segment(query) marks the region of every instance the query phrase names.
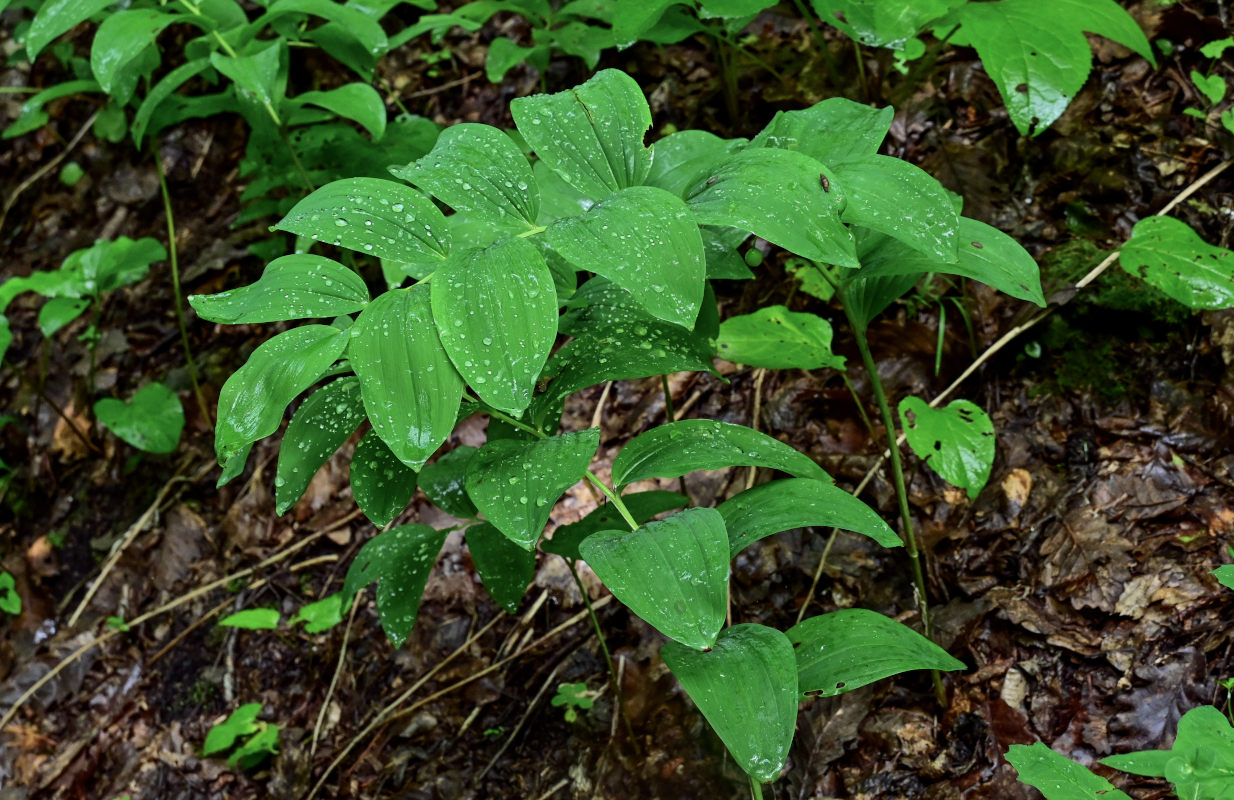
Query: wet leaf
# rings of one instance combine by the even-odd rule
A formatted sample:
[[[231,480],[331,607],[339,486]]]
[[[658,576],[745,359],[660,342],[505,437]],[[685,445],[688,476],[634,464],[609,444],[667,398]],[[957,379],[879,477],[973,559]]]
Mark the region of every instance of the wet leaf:
[[[858,225],[887,234],[929,257],[950,263],[958,259],[957,240],[959,219],[948,193],[938,181],[919,167],[900,159],[874,154],[864,160],[847,164],[837,172],[847,193],[847,205],[840,218],[846,223]]]
[[[223,618],[218,623],[220,627],[232,627],[249,630],[273,630],[278,628],[280,614],[277,608],[255,608],[240,611]]]
[[[360,549],[348,570],[344,583],[342,607],[349,607],[356,592],[376,580],[378,584],[376,599],[379,620],[384,631],[395,647],[401,647],[412,629],[427,580],[445,538],[445,533],[421,524],[410,524],[395,527],[379,534]]]
[[[280,61],[284,60],[286,40],[276,39],[264,48],[243,56],[229,55],[217,51],[210,53],[210,63],[217,70],[234,81],[240,98],[255,100],[276,125],[282,125],[283,121],[279,115],[279,108],[285,95],[287,75],[280,72]],[[264,124],[263,117],[258,120]],[[249,122],[256,124],[255,119]]]
[[[293,415],[283,437],[279,452],[275,482],[276,513],[282,515],[300,499],[317,471],[338,449],[365,419],[359,379],[349,376],[331,382],[316,391],[305,400]]]
[[[260,323],[298,319],[333,317],[361,310],[370,300],[364,281],[354,271],[335,261],[316,255],[298,253],[278,258],[268,264],[259,280],[244,287],[211,295],[189,295],[188,300],[199,316],[208,321],[227,324]]]
[[[350,83],[330,90],[302,92],[293,99],[295,103],[301,105],[315,105],[326,109],[343,118],[356,122],[367,130],[375,140],[381,139],[385,132],[387,120],[385,104],[376,89],[366,83]]]
[[[39,6],[37,12],[26,33],[25,46],[29,61],[33,62],[44,48],[59,36],[112,5],[116,0],[48,0]]]
[[[749,427],[708,419],[690,419],[659,426],[639,435],[627,444],[613,461],[612,472],[614,485],[620,487],[637,481],[655,477],[669,478],[681,476],[693,471],[738,466],[757,466],[780,470],[795,476],[830,481],[829,476],[812,460],[788,445]]]
[[[751,142],[750,147],[766,147],[799,151],[834,169],[851,162],[864,161],[877,153],[890,128],[895,111],[890,106],[878,109],[844,98],[829,98],[806,109],[776,112],[772,120]]]
[[[377,433],[370,431],[357,445],[351,462],[350,479],[353,494],[358,506],[369,520],[379,528],[389,524],[405,509],[414,494],[417,483],[417,474],[397,458]]]
[[[1139,221],[1133,229],[1132,236],[1124,245],[1120,254],[1120,264],[1126,271],[1143,279],[1172,298],[1191,308],[1202,309],[1219,309],[1234,306],[1234,261],[1229,250],[1209,245],[1186,223],[1167,216],[1151,216]]]
[[[619,530],[628,525],[622,516],[610,502],[600,506],[578,522],[560,527],[555,530],[551,539],[541,540],[541,548],[544,552],[560,555],[572,561],[580,561],[579,544],[590,535],[602,530]],[[643,524],[659,513],[670,510],[684,508],[690,500],[682,494],[663,491],[649,491],[623,495],[622,500],[630,514],[638,524]]]
[[[162,454],[174,452],[178,445],[185,420],[182,405],[177,394],[161,383],[153,382],[143,387],[127,402],[111,398],[102,398],[94,404],[93,410],[100,423],[121,439],[140,450],[151,453]]]
[[[181,14],[171,14],[155,9],[129,9],[110,14],[100,24],[92,42],[90,59],[92,72],[104,92],[111,94],[121,78],[121,72],[147,47],[154,43],[158,36],[168,25],[178,22],[196,22],[192,16]]]
[[[497,604],[512,614],[516,612],[534,573],[535,567],[535,554],[514,543],[490,523],[479,523],[466,530],[466,542],[476,568],[486,589]]]
[[[713,167],[743,147],[746,141],[742,139],[725,139],[703,130],[685,130],[673,133],[658,140],[652,146],[653,158],[650,170],[646,178],[646,184],[666,190],[679,197],[684,197],[686,192],[698,182],[709,177]]]
[[[467,494],[466,487],[467,466],[479,448],[464,445],[456,448],[438,457],[433,463],[425,465],[419,476],[419,483],[426,496],[447,513],[460,518],[474,518],[479,512]]]
[[[783,306],[768,306],[750,314],[732,317],[721,323],[717,346],[717,355],[725,360],[750,366],[774,369],[816,369],[825,367],[844,368],[845,358],[831,353],[832,329],[829,322],[811,313],[790,311]]]
[[[738,624],[723,630],[711,651],[699,652],[673,642],[665,643],[660,655],[741,767],[760,782],[774,781],[786,763],[797,717],[798,695],[797,676],[792,646],[784,634],[771,628],[754,624]]]
[[[724,624],[729,571],[728,540],[722,516],[712,508],[686,509],[665,519],[646,523],[633,531],[605,530],[589,536],[579,544],[579,554],[616,597],[642,619],[667,636],[689,647],[702,650],[711,647]]]
[[[1012,744],[1005,757],[1017,771],[1021,781],[1041,791],[1047,800],[1132,800],[1129,796],[1081,765],[1055,752],[1042,742],[1037,742],[1030,746]]]
[[[925,401],[915,397],[906,397],[898,404],[901,422],[909,445],[918,456],[947,481],[966,490],[970,499],[975,498],[988,479],[995,453],[995,436],[993,423],[981,408],[966,400],[955,400],[942,409],[931,408]]]
[[[868,46],[903,50],[908,39],[913,38],[925,29],[929,23],[946,14],[957,2],[944,0],[810,0],[815,12],[823,21],[840,29],[852,39]]]

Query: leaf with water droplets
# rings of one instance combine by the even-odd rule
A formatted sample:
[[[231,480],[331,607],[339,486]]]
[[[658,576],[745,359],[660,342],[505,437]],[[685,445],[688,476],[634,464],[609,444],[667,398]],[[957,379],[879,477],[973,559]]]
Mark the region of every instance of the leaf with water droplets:
[[[1166,216],[1152,216],[1141,220],[1133,228],[1132,237],[1125,243],[1120,254],[1120,265],[1128,272],[1139,277],[1177,301],[1192,309],[1222,309],[1234,306],[1234,259],[1230,250],[1209,245],[1187,223]]]
[[[331,382],[316,391],[305,400],[293,415],[283,437],[279,453],[275,483],[276,513],[282,515],[300,499],[317,471],[356,429],[365,417],[358,378],[346,377]]]
[[[38,8],[34,18],[27,30],[25,44],[27,59],[33,62],[44,47],[51,43],[54,39],[112,5],[115,0],[46,0]]]
[[[409,524],[395,527],[379,534],[360,549],[348,570],[342,592],[341,608],[349,607],[356,592],[375,580],[379,582],[376,594],[376,603],[381,626],[395,647],[401,647],[412,629],[427,580],[447,534],[422,524]]]
[[[454,516],[462,518],[473,518],[477,516],[478,510],[467,494],[466,487],[467,466],[479,448],[462,445],[440,456],[433,462],[425,465],[420,474],[419,483],[426,496],[443,510]]]
[[[508,538],[526,550],[533,549],[547,522],[556,500],[583,477],[599,445],[600,430],[596,428],[527,442],[512,440],[490,441],[472,458],[467,468],[466,485],[468,495],[480,511]]]
[[[350,480],[354,497],[358,506],[369,520],[379,527],[383,527],[393,521],[406,507],[414,494],[417,483],[417,474],[398,459],[376,432],[370,430],[357,445],[350,465]]]
[[[551,539],[541,541],[541,549],[545,552],[559,555],[573,561],[581,560],[579,545],[588,536],[602,530],[619,529],[627,524],[613,504],[607,503],[600,506],[576,523],[559,527],[554,531]],[[627,510],[638,524],[645,523],[657,514],[670,510],[684,508],[690,502],[687,497],[678,493],[656,490],[623,495],[622,500]]]
[[[619,189],[642,184],[651,166],[651,152],[642,142],[651,122],[650,110],[641,89],[633,78],[618,70],[605,69],[578,87],[551,95],[536,95],[511,101],[511,112],[519,131],[538,156],[567,182],[595,201]]]
[[[552,275],[541,253],[524,238],[507,238],[482,250],[474,250],[452,257],[431,280],[432,309],[442,344],[464,379],[484,403],[517,417],[529,406],[535,385],[557,336],[558,305]]]
[[[673,133],[658,140],[652,145],[653,157],[651,168],[646,179],[646,185],[658,187],[681,197],[699,181],[709,177],[714,166],[742,148],[747,142],[743,139],[725,139],[703,130],[685,130]]]
[[[107,15],[95,33],[91,48],[91,69],[104,92],[111,94],[124,80],[123,72],[141,53],[144,49],[154,43],[158,36],[168,25],[179,22],[199,24],[198,20],[188,14],[168,13],[155,9],[130,9]]]
[[[539,194],[530,163],[510,137],[493,126],[474,123],[460,123],[443,131],[432,151],[411,165],[390,169],[394,175],[416,185],[459,212],[479,217],[491,225],[519,230],[535,227],[539,208]]]
[[[261,323],[308,318],[333,317],[358,311],[368,303],[369,295],[364,281],[351,269],[327,258],[309,254],[294,254],[281,257],[269,263],[259,280],[244,287],[211,295],[189,295],[189,302],[202,319],[223,324]]]
[[[1066,756],[1056,752],[1043,742],[1038,741],[1029,746],[1018,744],[1010,745],[1005,758],[1016,770],[1020,781],[1040,791],[1047,800],[1132,800],[1131,796],[1118,789],[1106,779],[1097,775],[1087,768]],[[1180,790],[1178,797],[1195,797],[1198,795],[1185,795]]]
[[[841,216],[845,223],[858,225],[887,234],[929,257],[953,264],[958,258],[958,235],[959,218],[948,193],[938,181],[923,170],[907,161],[882,155],[874,155],[864,160],[844,165],[837,173],[847,193],[847,204]]]
[[[839,219],[845,203],[843,190],[835,174],[818,161],[798,151],[762,148],[748,148],[717,164],[709,178],[696,184],[688,193],[687,200],[699,224],[736,227],[759,236],[804,258],[847,267],[859,267],[853,236]]]
[[[698,652],[675,642],[666,643],[661,649],[661,657],[721,739],[739,766],[756,779],[765,782],[775,780],[786,763],[794,732],[799,698],[796,666],[792,644],[782,632],[760,625],[747,623],[731,626],[721,633],[713,648],[706,652]]]
[[[352,368],[360,378],[364,405],[374,429],[400,460],[410,468],[418,470],[452,431],[460,405],[464,384],[441,344],[431,312],[429,284],[418,284],[408,289],[392,290],[380,296],[367,306],[349,332],[352,338],[349,353]]]
[[[247,362],[228,378],[220,391],[215,439],[216,455],[226,474],[239,474],[231,460],[239,458],[241,468],[252,443],[275,432],[289,403],[319,379],[322,375],[342,354],[348,343],[349,333],[327,325],[306,325],[280,333],[257,348],[250,356]]]
[[[725,360],[750,366],[774,369],[816,369],[825,367],[844,368],[845,359],[831,352],[832,328],[828,321],[809,312],[793,312],[782,306],[769,306],[750,314],[733,317],[721,323],[716,353]]]
[[[510,540],[490,523],[482,522],[468,528],[465,535],[468,549],[485,588],[497,603],[509,613],[515,613],[533,576],[535,568],[535,553],[524,549]]]
[[[789,446],[765,434],[748,427],[714,420],[690,419],[659,426],[638,436],[627,444],[613,461],[612,472],[614,485],[620,487],[637,481],[655,477],[673,478],[698,470],[718,469],[733,466],[757,466],[779,470],[795,476],[830,481],[829,476],[811,459]]]
[[[440,265],[449,252],[450,240],[447,219],[431,200],[416,190],[394,181],[372,178],[352,178],[332,182],[314,192],[300,202],[273,228],[404,264]]]
[[[665,635],[689,647],[703,649],[713,646],[725,620],[729,569],[728,540],[722,516],[713,508],[691,508],[659,521],[649,522],[632,531],[607,530],[591,534],[579,544],[579,554],[616,597],[632,611]]]
[[[575,267],[602,275],[628,291],[653,316],[690,328],[694,325],[702,301],[706,268],[705,253],[697,224],[684,202],[667,191],[649,186],[638,186],[616,192],[580,215],[558,221],[549,227],[545,235],[551,246]]]
[[[995,454],[995,433],[992,421],[980,407],[967,400],[955,400],[942,409],[931,408],[923,399],[909,396],[899,403],[900,418],[908,444],[919,457],[948,482],[965,489],[970,499],[974,499],[988,480]]]
[[[773,534],[804,527],[833,527],[866,535],[885,547],[899,547],[903,544],[897,535],[876,512],[856,497],[829,482],[808,478],[793,478],[772,481],[749,489],[720,504],[717,508],[724,518],[730,539],[730,554],[734,557],[748,545]]]
[[[285,60],[286,40],[276,39],[264,48],[247,55],[228,55],[215,51],[210,54],[210,63],[217,70],[234,81],[241,99],[250,98],[266,110],[257,112],[257,119],[249,121],[267,123],[266,113],[278,124],[282,124],[282,120],[278,118],[279,107],[285,95],[287,76],[280,69],[280,62]]]

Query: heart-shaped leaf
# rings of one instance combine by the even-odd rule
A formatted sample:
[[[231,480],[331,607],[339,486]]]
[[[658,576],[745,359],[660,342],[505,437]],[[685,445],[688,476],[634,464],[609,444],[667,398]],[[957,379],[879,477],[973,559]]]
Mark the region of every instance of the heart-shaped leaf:
[[[542,540],[541,548],[544,552],[556,554],[573,561],[581,560],[579,545],[586,538],[597,531],[621,529],[627,523],[611,503],[602,505],[576,523],[559,527],[553,533],[552,538]],[[643,524],[656,515],[665,511],[682,508],[689,504],[689,499],[681,494],[663,491],[650,491],[623,495],[622,500],[627,510],[638,524]]]
[[[383,527],[389,524],[404,510],[414,494],[417,482],[417,474],[396,457],[378,434],[371,430],[356,446],[350,466],[350,480],[356,503],[368,519],[376,526]]]
[[[600,531],[584,539],[579,546],[580,555],[616,597],[640,617],[667,636],[689,647],[700,649],[711,647],[724,623],[727,597],[726,589],[729,572],[728,541],[722,516],[712,508],[692,508],[662,520],[646,523],[634,531]]]
[[[352,270],[339,263],[320,256],[301,253],[280,257],[269,263],[258,281],[240,288],[211,295],[189,295],[189,302],[200,317],[209,321],[226,324],[261,323],[296,319],[333,317],[358,311],[368,303],[369,295],[363,279]]]
[[[832,329],[829,322],[811,313],[790,311],[785,306],[768,306],[750,314],[732,317],[721,323],[717,346],[718,356],[731,362],[772,369],[816,369],[825,367],[844,368],[845,358],[831,353]]]
[[[467,466],[479,448],[462,445],[440,456],[433,462],[424,466],[420,473],[419,483],[426,496],[447,513],[460,518],[473,518],[478,514],[478,510],[467,494],[466,487]]]
[[[1039,790],[1049,800],[1131,800],[1130,796],[1114,787],[1109,781],[1095,774],[1083,766],[1052,750],[1041,741],[1029,746],[1017,744],[1011,746],[1006,754],[1007,761],[1017,770],[1019,780]]]
[[[988,479],[995,455],[995,436],[993,423],[981,408],[966,400],[955,400],[943,409],[932,408],[924,401],[915,397],[905,397],[899,405],[900,418],[908,443],[915,453],[948,482],[965,490],[970,498],[975,498]]]
[[[346,377],[331,382],[309,396],[295,412],[286,430],[280,448],[275,483],[276,513],[282,515],[298,501],[319,469],[338,449],[366,418],[361,396],[359,380],[354,377]]]
[[[1219,75],[1207,76],[1193,69],[1189,74],[1192,81],[1204,96],[1208,99],[1209,103],[1214,105],[1221,102],[1224,98],[1228,88],[1225,79]]]
[[[173,452],[177,447],[185,421],[182,405],[177,395],[165,385],[156,382],[148,384],[138,391],[128,403],[112,398],[102,398],[93,405],[95,417],[114,434],[137,449],[152,453],[163,454]]]
[[[533,576],[535,568],[535,554],[514,543],[490,523],[479,523],[466,530],[466,542],[476,568],[486,589],[496,602],[509,613],[515,613]]]
[[[348,607],[357,591],[375,580],[379,582],[376,594],[377,609],[381,626],[395,647],[401,647],[412,629],[427,580],[445,538],[445,533],[421,524],[410,524],[395,527],[379,534],[360,549],[348,570],[344,583],[342,608]]]
[[[1138,276],[1176,300],[1191,308],[1202,309],[1220,309],[1234,306],[1234,258],[1229,250],[1208,245],[1187,223],[1165,216],[1151,216],[1139,221],[1133,229],[1132,236],[1124,245],[1119,256],[1121,266],[1130,273]]]
[[[798,700],[797,674],[792,645],[784,634],[771,628],[755,624],[738,624],[724,630],[709,652],[698,652],[675,642],[665,643],[660,655],[741,767],[757,780],[767,782],[775,780],[786,763],[796,723]]]
[[[847,195],[847,205],[840,218],[846,223],[858,225],[887,234],[930,257],[949,263],[957,261],[957,238],[959,219],[946,190],[937,180],[918,167],[901,159],[880,155],[873,155],[864,160],[847,164],[837,170]]]

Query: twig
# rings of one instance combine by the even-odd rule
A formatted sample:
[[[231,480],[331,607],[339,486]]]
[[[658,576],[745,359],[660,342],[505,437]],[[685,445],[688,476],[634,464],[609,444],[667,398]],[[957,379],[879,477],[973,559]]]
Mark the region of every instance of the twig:
[[[338,662],[326,694],[322,702],[311,739],[310,756],[315,754],[320,734],[330,701],[336,688],[344,666],[348,643],[356,612],[359,605],[359,592],[353,599],[338,658]]]
[[[754,402],[751,425],[753,430],[758,431],[761,411],[763,385],[767,372],[765,368],[758,368],[756,372]],[[758,466],[750,466],[745,487],[746,490],[752,488],[756,479]]]
[[[465,84],[481,76],[479,72],[463,76],[463,77],[432,88],[417,91],[407,95],[404,99],[409,100],[433,95]]]
[[[102,109],[94,112],[72,138],[63,151],[21,183],[5,201],[3,207],[0,211],[0,231],[2,231],[7,215],[16,202],[18,198],[24,191],[44,177],[52,170],[79,144],[81,140],[94,123]]]
[[[605,384],[600,397],[593,412],[590,425],[591,428],[600,428],[602,423],[603,409],[612,388],[613,381],[608,381]]]
[[[524,725],[566,661],[562,659],[553,669],[527,707],[515,727],[505,739],[501,746],[474,780],[475,786],[479,783],[513,742]]]

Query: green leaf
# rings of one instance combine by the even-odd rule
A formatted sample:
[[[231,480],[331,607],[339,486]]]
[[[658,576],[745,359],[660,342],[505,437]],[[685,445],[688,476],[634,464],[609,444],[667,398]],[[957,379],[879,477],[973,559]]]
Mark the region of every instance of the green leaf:
[[[294,103],[301,105],[310,104],[324,108],[343,118],[354,121],[366,129],[375,140],[381,138],[385,133],[387,118],[385,105],[379,93],[371,85],[360,83],[350,83],[331,90],[306,92],[294,97]]]
[[[175,68],[159,79],[142,100],[135,114],[130,130],[134,144],[140,147],[152,117],[162,103],[183,85],[210,66],[209,57],[204,57],[189,61]]]
[[[1037,742],[1030,746],[1012,744],[1005,757],[1017,771],[1020,781],[1038,789],[1049,800],[1132,800],[1129,796],[1089,770],[1052,750],[1042,742]]]
[[[379,15],[363,5],[341,4],[332,0],[276,0],[269,4],[267,13],[249,25],[246,32],[256,33],[281,16],[292,14],[307,14],[327,20],[343,29],[373,56],[385,53],[390,44],[378,19]]]
[[[50,116],[44,109],[45,105],[57,99],[80,93],[96,92],[101,89],[95,80],[75,80],[55,85],[32,96],[23,103],[18,118],[0,133],[0,138],[6,139],[13,138],[38,129],[50,121]]]
[[[617,46],[612,33],[608,28],[576,21],[571,21],[551,31],[553,45],[565,54],[583,59],[589,70],[594,70],[603,51]]]
[[[1210,104],[1220,103],[1224,98],[1228,88],[1225,79],[1219,75],[1207,76],[1193,69],[1190,73],[1190,78],[1197,88],[1208,100]]]
[[[1127,754],[1110,756],[1099,760],[1101,764],[1130,773],[1143,776],[1165,778],[1167,773],[1169,762],[1176,757],[1171,750],[1148,750]]]
[[[925,401],[915,397],[906,397],[899,404],[900,419],[909,445],[918,456],[947,481],[958,487],[965,489],[970,499],[974,499],[988,480],[995,454],[995,434],[992,421],[981,408],[966,400],[955,400],[942,409],[931,408]]]
[[[751,488],[722,503],[717,509],[724,517],[730,541],[730,555],[734,557],[749,544],[776,533],[803,527],[834,527],[866,535],[885,547],[899,547],[903,545],[899,537],[874,510],[857,498],[830,482],[809,478],[794,478],[777,480]]]
[[[444,129],[432,151],[411,165],[390,170],[394,175],[416,185],[459,212],[478,217],[492,225],[517,231],[535,227],[540,205],[540,196],[530,163],[510,137],[493,126],[471,123],[463,123]]]
[[[839,219],[845,201],[841,188],[828,168],[810,156],[797,151],[762,148],[747,148],[717,165],[709,178],[695,185],[687,194],[687,200],[699,224],[735,227],[761,237],[795,254],[812,260],[849,267],[859,267],[852,235]]]
[[[342,622],[342,603],[343,597],[342,592],[327,596],[317,601],[303,605],[289,624],[294,625],[301,622],[305,623],[304,632],[310,634],[320,633],[330,629]]]
[[[91,48],[90,62],[93,74],[104,92],[112,94],[123,70],[138,57],[145,48],[153,44],[159,35],[168,25],[178,22],[196,22],[192,16],[181,14],[171,14],[155,9],[129,9],[107,16],[96,31]]]
[[[1131,238],[1125,243],[1119,257],[1123,269],[1140,277],[1172,298],[1191,308],[1200,309],[1220,309],[1234,306],[1234,261],[1229,250],[1209,245],[1187,224],[1171,217],[1152,216],[1140,220],[1133,229]]]
[[[1213,706],[1200,706],[1187,711],[1179,721],[1177,736],[1170,751],[1145,751],[1100,759],[1102,764],[1143,776],[1165,777],[1173,784],[1178,797],[1202,800],[1229,800],[1234,784],[1234,729],[1225,714]]]
[[[378,584],[376,599],[379,620],[384,631],[396,648],[402,646],[412,629],[427,580],[447,534],[422,524],[409,524],[395,527],[381,533],[366,543],[357,554],[347,573],[342,591],[344,607],[349,606],[356,592],[376,580]]]
[[[686,130],[671,134],[655,142],[652,147],[653,157],[651,168],[646,178],[646,184],[663,189],[681,197],[698,182],[707,178],[715,166],[744,146],[745,139],[724,139],[706,131],[698,130]]]
[[[58,297],[48,300],[40,309],[37,320],[40,331],[46,337],[51,337],[62,328],[80,316],[90,306],[90,300],[86,298],[64,297]]]
[[[771,628],[754,624],[738,624],[723,630],[711,651],[699,652],[673,642],[665,643],[660,655],[741,767],[758,781],[769,782],[777,778],[787,759],[796,723],[798,699],[797,675],[792,645],[784,634]]]
[[[227,324],[262,323],[296,319],[333,317],[361,310],[370,300],[364,280],[348,267],[324,257],[303,253],[298,253],[278,258],[268,264],[259,280],[247,286],[211,295],[190,295],[188,300],[199,316],[208,321]]]
[[[833,696],[856,689],[887,677],[911,670],[930,669],[948,671],[966,668],[964,664],[946,653],[943,649],[909,627],[874,611],[852,608],[816,616],[797,624],[785,633],[795,649],[799,688],[803,695]]]
[[[257,718],[261,711],[262,703],[250,703],[241,706],[231,713],[224,722],[212,727],[208,733],[203,748],[203,755],[208,756],[230,749],[240,737],[252,734],[258,730]]]
[[[0,611],[15,616],[20,614],[22,609],[22,600],[16,589],[15,577],[7,571],[0,571]]]
[[[112,5],[116,0],[46,0],[39,8],[26,34],[25,45],[28,58],[32,63],[44,48],[62,34]]]
[[[391,523],[406,507],[414,494],[417,483],[417,474],[398,459],[376,432],[371,431],[357,444],[350,466],[350,480],[353,494],[358,506],[374,525],[383,527]]]
[[[342,353],[347,345],[350,332],[324,325],[306,325],[278,334],[257,348],[250,356],[247,362],[228,378],[220,392],[215,440],[216,455],[226,474],[235,468],[233,459],[238,459],[241,467],[252,443],[275,432],[289,403],[318,380]]]
[[[578,522],[557,528],[550,539],[541,540],[541,549],[545,552],[559,555],[572,561],[582,560],[579,550],[580,543],[591,534],[604,530],[620,529],[626,525],[624,519],[611,503],[600,506]],[[688,505],[689,499],[681,494],[663,491],[650,491],[623,495],[622,500],[627,510],[638,524],[643,524],[656,515],[665,511],[683,508]]]
[[[275,40],[264,48],[249,55],[232,56],[217,52],[210,53],[210,63],[217,70],[234,81],[242,98],[250,97],[264,108],[276,125],[284,124],[278,112],[285,89],[286,75],[280,85],[280,63],[283,50],[287,44],[282,40]]]
[[[825,367],[844,368],[845,358],[831,353],[832,329],[829,322],[811,313],[790,311],[783,306],[768,306],[750,314],[733,317],[721,323],[717,346],[717,356],[732,362],[773,369],[816,369]]]
[[[353,178],[331,182],[300,201],[274,228],[334,245],[407,264],[430,264],[436,267],[446,258],[450,244],[447,219],[431,200],[413,189],[393,181],[371,178]]]
[[[438,271],[431,283],[432,310],[442,344],[460,374],[484,402],[499,410],[518,416],[529,406],[537,382],[557,335],[558,305],[551,272],[537,248],[525,239],[507,238],[483,250],[473,250],[450,259]]]
[[[10,346],[13,338],[10,324],[8,318],[0,313],[0,361],[2,361]]]
[[[845,223],[858,225],[887,234],[926,255],[948,263],[957,261],[957,231],[959,219],[946,189],[934,178],[918,167],[900,159],[875,154],[864,160],[845,165],[837,172],[847,193],[848,203],[841,217]]]
[[[153,382],[141,388],[127,403],[113,398],[103,398],[94,403],[93,410],[100,423],[117,436],[139,450],[159,454],[171,453],[177,448],[185,420],[182,406],[177,394],[161,383]]]
[[[286,430],[280,447],[275,481],[276,513],[282,515],[300,499],[318,470],[338,449],[365,419],[359,379],[349,376],[331,382],[316,391],[305,400],[294,414]]]
[[[642,184],[650,169],[652,152],[643,145],[643,138],[651,123],[649,107],[641,89],[633,78],[618,70],[609,69],[601,71],[579,87],[550,95],[537,95],[511,101],[511,112],[519,131],[535,153],[567,182],[592,199],[599,200],[620,189]]]
[[[826,99],[806,109],[785,112],[779,110],[771,121],[750,143],[750,148],[763,147],[799,151],[834,169],[838,169],[851,162],[865,161],[877,153],[890,128],[895,110],[890,106],[878,109],[840,97]]]
[[[490,44],[486,60],[486,78],[492,83],[499,83],[504,80],[506,73],[517,64],[548,54],[551,49],[546,45],[539,45],[531,47],[524,47],[505,37],[495,37]]]
[[[748,427],[708,419],[690,419],[659,426],[639,435],[627,444],[613,461],[612,478],[615,486],[621,487],[637,481],[655,477],[672,478],[697,470],[717,469],[734,466],[759,466],[783,471],[795,476],[830,481],[829,476],[811,459],[789,446],[767,435]]]
[[[722,516],[712,508],[691,508],[659,521],[649,522],[632,531],[605,530],[589,535],[579,546],[580,555],[616,597],[632,611],[662,633],[686,646],[700,650],[711,647],[724,624],[727,604],[727,584],[729,573],[728,540]]]
[[[544,529],[556,500],[583,477],[599,445],[600,430],[596,428],[528,442],[509,440],[490,441],[474,455],[467,467],[466,480],[467,493],[478,509],[506,536],[525,550],[532,550]]]
[[[466,491],[467,467],[479,448],[462,445],[440,456],[432,463],[425,465],[419,476],[419,483],[426,496],[443,510],[456,517],[467,519],[477,517],[478,510]]]
[[[245,770],[257,767],[267,756],[278,754],[279,740],[279,726],[271,723],[259,723],[258,731],[240,746],[228,759],[227,765]]]
[[[234,613],[220,620],[218,624],[222,627],[232,627],[250,630],[272,630],[278,628],[280,613],[276,608],[253,608]]]
[[[840,29],[852,39],[868,46],[902,50],[908,40],[924,30],[931,21],[946,14],[958,2],[942,0],[810,0],[815,12],[823,21]]]
[[[1229,565],[1224,565],[1211,572],[1215,575],[1220,583],[1227,588],[1234,589],[1234,564]]]
[[[489,523],[479,523],[468,528],[465,535],[468,548],[484,586],[496,603],[511,614],[516,613],[520,603],[533,576],[535,568],[535,552],[525,550],[502,534],[496,527]]]
[[[417,471],[445,440],[453,429],[464,386],[441,343],[431,314],[429,285],[418,284],[410,289],[388,291],[369,304],[352,327],[349,354],[352,367],[360,378],[364,403],[374,429],[401,461]]]

